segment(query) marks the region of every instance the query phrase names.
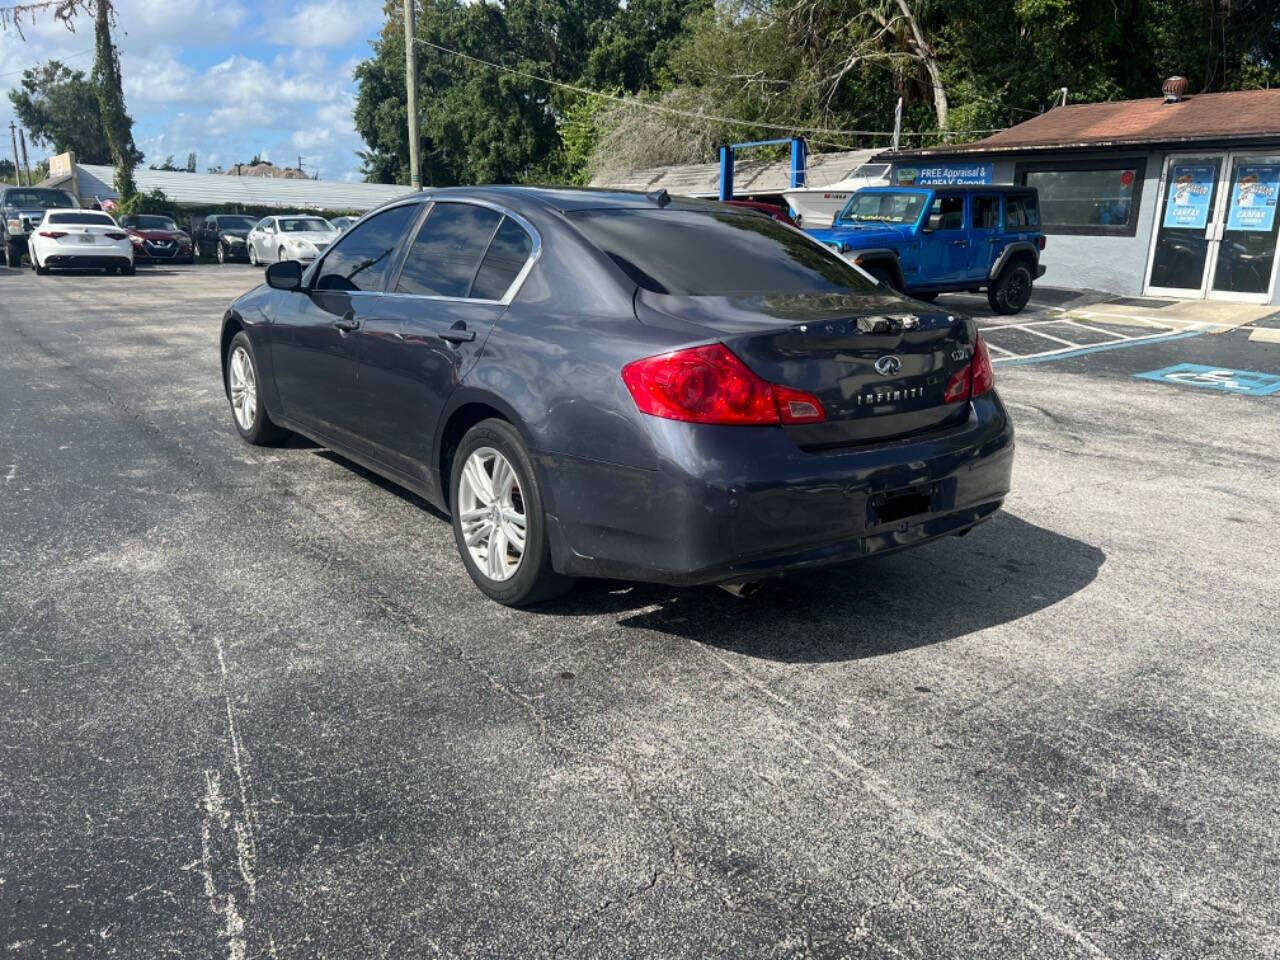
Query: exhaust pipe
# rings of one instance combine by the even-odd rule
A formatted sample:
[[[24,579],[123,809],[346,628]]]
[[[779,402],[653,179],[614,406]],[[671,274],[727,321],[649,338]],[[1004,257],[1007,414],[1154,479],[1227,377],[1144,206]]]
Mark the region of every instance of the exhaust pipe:
[[[763,586],[765,582],[762,578],[757,580],[743,581],[718,584],[719,587],[735,597],[742,599],[748,598],[758,592]]]

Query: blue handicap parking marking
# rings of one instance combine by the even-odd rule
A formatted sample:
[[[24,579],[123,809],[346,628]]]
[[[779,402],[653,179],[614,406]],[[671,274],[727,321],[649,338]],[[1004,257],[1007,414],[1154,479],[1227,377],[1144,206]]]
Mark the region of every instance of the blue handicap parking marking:
[[[1280,393],[1280,374],[1276,374],[1184,363],[1149,372],[1134,374],[1139,378],[1250,396],[1265,396]]]

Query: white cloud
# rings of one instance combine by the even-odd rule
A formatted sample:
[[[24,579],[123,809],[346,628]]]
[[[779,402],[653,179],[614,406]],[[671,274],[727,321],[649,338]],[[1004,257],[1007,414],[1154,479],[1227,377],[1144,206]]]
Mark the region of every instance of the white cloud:
[[[289,13],[269,17],[260,32],[261,38],[268,42],[298,47],[323,48],[348,46],[377,32],[383,22],[383,5],[381,0],[316,0],[312,2],[294,3]]]
[[[362,142],[354,130],[352,71],[360,58],[351,55],[351,44],[376,33],[382,23],[381,0],[322,0],[293,4],[288,16],[258,14],[239,0],[116,0],[121,25],[118,34],[127,106],[135,121],[135,139],[151,164],[171,155],[180,162],[196,151],[200,169],[247,160],[256,153],[293,164],[301,152],[306,169],[329,179],[355,177]],[[0,70],[0,124],[6,125],[10,111],[6,92],[20,84],[22,67],[56,58],[88,73],[92,66],[92,24],[85,19],[73,33],[46,17],[24,26],[25,41],[10,30],[0,31],[0,63],[14,70]],[[271,33],[299,44],[278,53],[263,52],[260,38]],[[226,55],[210,65],[209,54],[224,51]]]

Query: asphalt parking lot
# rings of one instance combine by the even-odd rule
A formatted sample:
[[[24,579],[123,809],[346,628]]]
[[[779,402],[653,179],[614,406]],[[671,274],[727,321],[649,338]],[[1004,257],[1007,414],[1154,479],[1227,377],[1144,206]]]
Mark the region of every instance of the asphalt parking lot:
[[[134,278],[0,272],[0,946],[5,957],[432,957],[1275,958],[1280,952],[1280,394],[1250,396],[1134,375],[1185,363],[1280,374],[1280,347],[1231,330],[997,367],[997,383],[1019,430],[1013,493],[1001,515],[966,538],[774,584],[745,601],[722,592],[597,583],[534,613],[486,602],[464,574],[447,521],[416,498],[305,442],[258,450],[238,441],[220,385],[216,333],[225,304],[261,277],[247,266],[143,270]],[[939,301],[984,316],[982,298]],[[1050,296],[1022,320],[1051,318]]]

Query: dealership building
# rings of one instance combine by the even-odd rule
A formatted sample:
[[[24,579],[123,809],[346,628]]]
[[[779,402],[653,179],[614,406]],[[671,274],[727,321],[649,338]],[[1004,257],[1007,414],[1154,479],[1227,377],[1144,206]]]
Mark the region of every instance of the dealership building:
[[[1280,304],[1277,282],[1277,200],[1280,195],[1280,89],[1186,95],[1176,77],[1166,84],[1165,98],[1061,106],[979,142],[878,154],[875,160],[892,163],[891,180],[903,184],[1002,183],[1037,187],[1043,231],[1048,234],[1045,284],[1095,289],[1124,295]]]

